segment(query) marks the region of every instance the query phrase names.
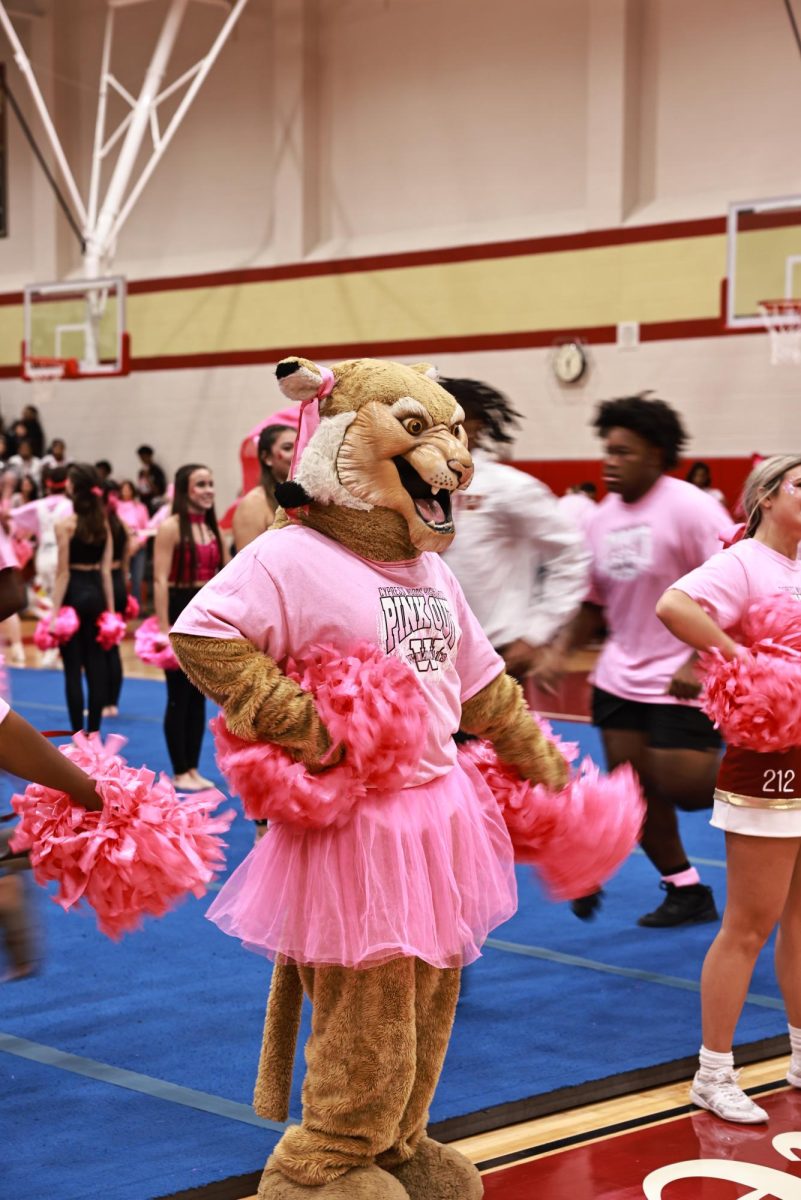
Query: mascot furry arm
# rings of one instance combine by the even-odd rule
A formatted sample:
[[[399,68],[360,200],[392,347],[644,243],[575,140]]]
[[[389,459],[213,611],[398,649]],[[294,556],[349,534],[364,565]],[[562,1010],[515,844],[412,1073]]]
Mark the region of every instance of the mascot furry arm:
[[[288,750],[310,770],[319,769],[324,758],[328,766],[335,765],[344,753],[339,746],[329,755],[331,740],[316,710],[312,697],[286,676],[275,662],[247,640],[212,638],[173,634],[171,640],[183,670],[195,685],[222,708],[228,729],[242,740],[271,742]]]

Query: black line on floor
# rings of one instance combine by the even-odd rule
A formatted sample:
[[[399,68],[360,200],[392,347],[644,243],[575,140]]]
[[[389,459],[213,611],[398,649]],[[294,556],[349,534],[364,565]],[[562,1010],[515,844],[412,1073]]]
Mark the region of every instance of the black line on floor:
[[[571,1135],[509,1153],[490,1160],[486,1160],[476,1164],[479,1170],[485,1171],[494,1169],[523,1160],[533,1159],[554,1151],[565,1149],[587,1142],[597,1140],[624,1132],[688,1114],[697,1110],[695,1105],[689,1103],[642,1116],[625,1120]],[[786,1085],[785,1079],[747,1088],[747,1094],[754,1095],[765,1093]]]
[[[550,1092],[500,1104],[432,1124],[429,1130],[432,1137],[444,1142],[456,1141],[479,1134],[485,1133],[545,1116],[690,1079],[698,1065],[695,1055],[645,1068],[637,1068],[598,1080],[556,1089]],[[784,1034],[734,1047],[738,1065],[745,1065],[789,1054],[789,1037]]]

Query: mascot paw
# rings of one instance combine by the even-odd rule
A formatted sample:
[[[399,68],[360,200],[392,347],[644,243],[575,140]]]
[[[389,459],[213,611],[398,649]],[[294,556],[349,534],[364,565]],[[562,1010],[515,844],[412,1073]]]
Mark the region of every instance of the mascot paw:
[[[479,1172],[469,1160],[453,1148],[424,1137],[420,1142],[412,1159],[396,1167],[389,1168],[392,1174],[402,1185],[411,1200],[481,1200],[484,1194],[483,1184]]]
[[[331,1183],[314,1186],[299,1184],[292,1181],[277,1168],[268,1164],[263,1173],[257,1194],[259,1200],[408,1200],[408,1195],[403,1186],[389,1173],[375,1166],[354,1168]],[[464,1193],[465,1200],[472,1197],[473,1193]],[[437,1193],[427,1193],[433,1199]]]

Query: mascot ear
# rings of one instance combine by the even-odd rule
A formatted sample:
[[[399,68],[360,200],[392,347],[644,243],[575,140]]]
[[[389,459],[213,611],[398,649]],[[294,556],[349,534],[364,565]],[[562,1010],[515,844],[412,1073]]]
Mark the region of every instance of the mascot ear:
[[[439,377],[439,372],[436,366],[432,364],[421,362],[422,363],[410,364],[410,368],[436,382]]]
[[[297,357],[291,357],[279,361],[276,370],[276,375],[281,392],[291,400],[302,402],[310,400],[319,394],[326,380],[326,375],[330,376],[330,372],[326,372],[313,361]]]

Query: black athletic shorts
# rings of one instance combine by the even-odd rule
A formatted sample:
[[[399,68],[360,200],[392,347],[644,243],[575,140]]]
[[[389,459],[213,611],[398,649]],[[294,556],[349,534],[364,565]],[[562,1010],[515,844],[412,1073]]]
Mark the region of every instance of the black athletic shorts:
[[[637,731],[648,734],[648,745],[658,749],[679,749],[708,750],[721,748],[722,739],[709,717],[698,708],[684,704],[646,703],[625,699],[595,687],[592,694],[592,723],[600,729]]]

